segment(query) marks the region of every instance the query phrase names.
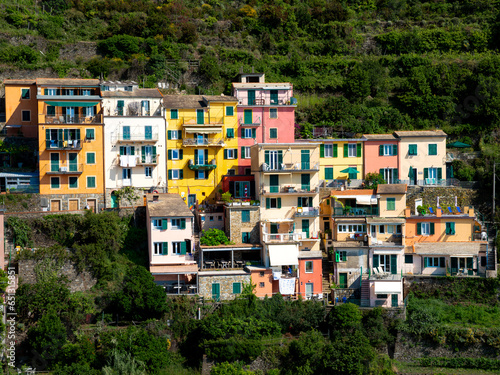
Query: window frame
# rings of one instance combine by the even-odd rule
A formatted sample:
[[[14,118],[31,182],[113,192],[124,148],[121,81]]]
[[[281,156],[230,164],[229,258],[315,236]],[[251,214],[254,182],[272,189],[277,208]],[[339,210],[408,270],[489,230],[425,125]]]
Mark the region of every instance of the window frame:
[[[146,166],[144,172],[145,174],[145,178],[152,178],[152,167],[150,166]]]
[[[96,152],[86,152],[86,164],[89,165],[95,165],[96,163]],[[89,156],[92,155],[93,155],[93,162],[89,162]]]
[[[162,230],[163,220],[166,220],[164,219],[152,219],[152,223],[153,229]]]
[[[421,225],[421,235],[424,236],[430,236],[430,223],[426,222],[422,222]]]
[[[179,118],[179,116],[178,109],[170,109],[170,119],[173,120],[178,120]],[[172,113],[175,113],[175,117],[171,116],[174,114]]]
[[[393,144],[384,144],[383,147],[384,147],[383,152],[383,156],[394,156],[393,153]]]
[[[153,245],[153,255],[164,255],[163,252],[163,242],[154,242]]]
[[[314,261],[305,261],[305,273],[314,273],[313,267],[314,269],[313,262]]]
[[[324,157],[327,158],[333,158],[333,144],[325,144],[324,147]]]
[[[278,128],[270,128],[269,139],[278,139]],[[273,133],[274,131],[274,135]]]
[[[95,140],[95,128],[89,128],[85,129],[85,139],[90,141]],[[91,137],[88,136],[89,132],[91,132]]]
[[[404,264],[412,264],[414,263],[413,254],[405,254],[404,257]],[[411,261],[408,260],[412,259],[411,260]]]
[[[171,160],[180,160],[180,149],[171,149]],[[176,156],[174,155],[175,153],[176,155]]]
[[[24,100],[29,100],[31,97],[30,92],[30,88],[21,88],[21,99]],[[25,96],[24,92],[27,92],[27,97],[23,97]]]
[[[179,180],[180,178],[180,170],[178,169],[171,169],[172,173],[171,174],[172,180]]]
[[[71,189],[78,189],[78,177],[73,176],[69,176],[68,179],[68,188]],[[76,186],[71,186],[71,179],[76,179]]]
[[[272,119],[278,119],[278,108],[270,108],[269,113],[269,118]]]
[[[417,156],[418,154],[418,145],[416,144],[409,144],[408,147],[408,155],[413,156]]]
[[[252,129],[251,127],[247,127],[243,129],[244,131],[244,137],[242,138],[246,139],[250,139],[253,138],[252,135]],[[248,134],[249,132],[249,136]]]
[[[87,186],[86,184],[87,189],[95,189],[97,185],[96,180],[96,176],[87,176],[86,180]],[[92,181],[93,178],[93,182],[94,186],[90,186],[89,182]]]
[[[357,157],[357,144],[348,143],[350,144],[346,145],[348,146],[348,157]],[[352,154],[354,155],[351,155]]]
[[[226,107],[225,115],[228,116],[234,116],[234,106],[226,106],[225,109]]]
[[[172,243],[171,241],[172,253],[174,255],[182,255],[182,242],[184,241],[173,241]]]
[[[431,156],[436,156],[438,154],[437,151],[437,144],[431,143],[429,143],[428,146],[428,155]]]
[[[24,122],[31,122],[31,111],[29,110],[22,110],[21,113],[21,121]],[[25,119],[25,114],[27,114],[28,119]]]
[[[54,189],[59,189],[61,188],[60,177],[51,177],[50,180],[50,188],[56,190]],[[57,181],[57,186],[54,185],[54,182]]]
[[[395,211],[396,209],[396,198],[390,197],[388,197],[386,201],[386,210],[389,211]]]
[[[250,221],[250,210],[241,210],[241,222],[244,223],[249,223]]]

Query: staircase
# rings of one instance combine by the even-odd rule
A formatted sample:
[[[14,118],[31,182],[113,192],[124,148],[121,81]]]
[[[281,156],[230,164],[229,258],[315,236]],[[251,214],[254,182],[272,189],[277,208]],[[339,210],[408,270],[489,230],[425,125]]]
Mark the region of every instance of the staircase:
[[[369,283],[369,279],[367,274],[363,274],[362,276],[361,285],[361,295],[360,306],[363,307],[369,307],[370,305],[370,296]]]
[[[322,276],[323,274],[322,287],[323,293],[331,294],[331,290],[329,276],[332,271],[333,273],[333,267],[332,262],[330,262],[328,258],[328,254],[323,252],[322,265]]]

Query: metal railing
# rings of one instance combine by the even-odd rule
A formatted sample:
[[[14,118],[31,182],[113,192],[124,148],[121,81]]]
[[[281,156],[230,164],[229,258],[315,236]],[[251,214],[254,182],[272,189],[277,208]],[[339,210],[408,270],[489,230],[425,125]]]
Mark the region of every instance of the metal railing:
[[[272,99],[268,97],[266,98],[260,98],[250,99],[248,98],[239,100],[239,105],[254,105],[258,106],[262,105],[271,106],[297,105],[297,100],[293,96],[285,95],[287,96],[278,97],[278,99]]]
[[[255,118],[257,119],[252,118],[252,122],[246,122],[244,118],[243,117],[239,117],[238,121],[240,126],[257,126],[261,125],[261,118],[259,117]]]
[[[295,163],[289,163],[273,164],[261,163],[261,170],[269,172],[280,171],[299,171],[308,170],[319,171],[319,163],[313,164],[306,162],[299,162]]]
[[[157,164],[160,156],[161,155],[157,154],[155,155],[141,155],[141,157],[136,156],[132,155],[120,155],[117,159],[117,164],[123,167],[128,167],[126,166],[132,167],[136,164],[146,164],[144,165],[151,164]],[[133,160],[130,159],[135,159],[135,164]]]
[[[333,216],[377,216],[379,215],[379,211],[377,206],[372,206],[374,207],[368,206],[370,207],[364,207],[360,208],[356,207],[348,209],[340,207],[334,207],[333,210]]]
[[[122,142],[138,142],[138,141],[142,142],[146,142],[150,141],[153,142],[157,142],[159,138],[158,132],[154,132],[150,134],[125,134],[121,133],[117,135],[115,141]]]
[[[56,149],[81,150],[82,146],[82,140],[80,139],[75,139],[71,140],[46,140],[46,149]]]
[[[312,217],[319,216],[319,208],[303,207],[301,208],[297,208],[296,212],[295,213],[295,217]]]
[[[102,124],[102,115],[100,114],[95,115],[91,116],[63,115],[55,115],[39,114],[39,123],[52,124]]]
[[[286,194],[315,194],[319,193],[319,186],[308,186],[310,187],[300,185],[300,189],[298,186],[287,186],[283,187],[277,186],[269,186],[265,189],[261,189],[261,194],[275,193]]]
[[[42,168],[42,173],[51,174],[79,174],[83,172],[83,164],[73,163],[66,163],[54,164],[48,163],[50,164],[45,165],[43,169]]]
[[[202,140],[195,139],[191,138],[184,138],[183,141],[183,146],[225,146],[224,140],[221,138],[217,138],[213,137],[215,138],[205,138]]]
[[[219,126],[224,125],[224,117],[212,117],[208,116],[208,118],[204,118],[202,123],[198,123],[198,119],[195,115],[194,117],[183,117],[182,119],[182,123],[183,125],[194,126]]]
[[[305,237],[302,235],[305,233],[279,233],[275,234],[263,233],[263,238],[264,242],[294,242],[303,240]]]
[[[153,117],[162,116],[162,109],[161,105],[153,109],[147,110],[142,108],[136,109],[127,108],[126,106],[122,107],[110,108],[111,107],[104,108],[104,112],[106,116],[122,116],[127,117],[125,116],[134,117]]]

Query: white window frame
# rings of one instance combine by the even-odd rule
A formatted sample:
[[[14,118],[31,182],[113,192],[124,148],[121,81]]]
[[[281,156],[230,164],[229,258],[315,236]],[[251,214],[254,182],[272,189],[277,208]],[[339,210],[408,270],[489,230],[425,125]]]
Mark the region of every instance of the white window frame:
[[[180,150],[178,149],[173,149],[171,150],[172,152],[171,156],[172,160],[179,160],[180,156]]]
[[[153,255],[163,255],[163,242],[154,242],[153,245]]]
[[[178,169],[173,169],[171,170],[172,172],[172,180],[178,180],[180,176],[180,170]]]
[[[161,230],[162,228],[162,219],[153,219],[152,221],[153,229],[156,229]]]
[[[431,179],[437,179],[437,168],[428,168],[428,178]]]
[[[236,149],[227,149],[227,159],[236,159],[236,153]],[[247,130],[249,129],[245,129],[245,131]]]
[[[348,157],[357,157],[357,144],[348,144]]]
[[[421,223],[421,235],[424,236],[430,236],[430,223]]]
[[[206,171],[204,170],[199,170],[195,172],[198,174],[197,175],[197,179],[205,179],[207,178]],[[203,177],[200,177],[201,176]]]
[[[243,151],[244,149],[244,155],[242,155],[242,158],[248,159],[252,157],[251,156],[250,147],[246,146],[242,146],[244,147]]]
[[[97,179],[95,175],[89,175],[88,177],[87,175],[86,182],[86,188],[89,189],[97,189]],[[93,177],[95,182],[95,186],[94,187],[90,187],[88,186],[89,184],[89,178],[90,178]]]
[[[178,134],[179,136],[179,130],[171,130],[171,140],[177,140],[179,139]]]
[[[383,145],[384,149],[383,155],[386,156],[393,156],[393,145],[391,144],[387,144],[389,145]]]
[[[339,224],[337,227],[337,232],[340,233],[366,233],[366,224]]]
[[[175,241],[177,242],[172,242],[172,254],[176,254],[179,255],[181,254],[181,243],[183,242]]]
[[[95,165],[96,163],[96,152],[86,152],[85,161],[86,164],[89,165]],[[93,154],[94,156],[94,163],[90,163],[86,162],[88,161],[88,156],[89,154]]]
[[[313,261],[305,261],[305,273],[314,273],[313,268]],[[310,264],[310,267],[308,267],[308,264]],[[308,268],[310,268],[309,272],[308,269]]]
[[[252,128],[248,127],[246,128],[244,128],[244,137],[245,139],[252,138]]]
[[[333,144],[325,144],[324,149],[324,157],[328,157],[329,158],[333,157]]]
[[[171,224],[171,229],[176,230],[182,229],[181,228],[181,219],[179,218],[172,218],[171,220],[170,218]]]
[[[270,209],[278,209],[278,198],[270,198],[270,203],[269,205]],[[273,201],[274,203],[274,208],[273,205]]]

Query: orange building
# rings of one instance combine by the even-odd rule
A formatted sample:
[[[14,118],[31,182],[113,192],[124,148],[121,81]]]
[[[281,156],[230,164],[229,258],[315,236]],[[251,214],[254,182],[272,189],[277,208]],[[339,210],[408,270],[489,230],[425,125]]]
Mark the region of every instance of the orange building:
[[[38,113],[36,84],[35,80],[4,80],[5,90],[5,101],[6,123],[5,127],[7,131],[7,136],[22,135],[28,138],[37,138],[38,132]]]

